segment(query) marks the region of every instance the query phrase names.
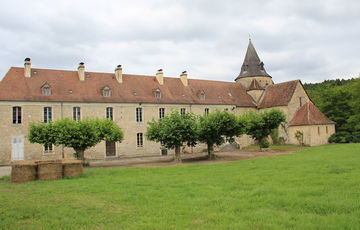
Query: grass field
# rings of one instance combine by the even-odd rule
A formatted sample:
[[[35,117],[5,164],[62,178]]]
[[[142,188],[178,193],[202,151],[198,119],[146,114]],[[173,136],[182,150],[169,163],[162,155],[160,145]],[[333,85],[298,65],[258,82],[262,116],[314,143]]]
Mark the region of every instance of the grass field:
[[[79,178],[45,182],[41,181],[19,184],[10,184],[8,177],[0,179],[0,229],[360,229],[360,144],[344,144],[307,148],[297,153],[270,157],[245,160],[229,163],[153,168],[101,168],[85,170],[84,175]]]

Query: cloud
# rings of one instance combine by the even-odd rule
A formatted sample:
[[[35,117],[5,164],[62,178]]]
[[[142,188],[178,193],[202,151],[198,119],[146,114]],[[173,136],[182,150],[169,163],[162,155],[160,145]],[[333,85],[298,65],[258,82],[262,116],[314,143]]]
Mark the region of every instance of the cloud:
[[[75,70],[80,61],[84,61],[88,71],[112,72],[117,64],[122,64],[125,73],[153,75],[158,68],[163,68],[166,76],[177,76],[184,70],[188,70],[190,78],[233,81],[238,74],[246,51],[249,34],[268,72],[276,82],[299,79],[305,82],[316,82],[331,78],[357,76],[360,71],[360,53],[360,45],[357,40],[360,36],[358,14],[360,10],[360,2],[350,0],[342,1],[336,0],[306,1],[259,0],[247,1],[229,0],[221,1],[187,0],[172,2],[161,0],[146,1],[142,0],[124,1],[43,1],[15,1],[2,2],[0,13],[0,78],[5,75],[10,66],[22,66],[25,57],[31,57],[33,67]]]

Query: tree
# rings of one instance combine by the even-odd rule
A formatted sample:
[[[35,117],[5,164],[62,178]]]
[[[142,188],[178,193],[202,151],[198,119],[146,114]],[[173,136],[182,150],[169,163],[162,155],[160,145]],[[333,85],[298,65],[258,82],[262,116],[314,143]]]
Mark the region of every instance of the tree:
[[[349,116],[348,123],[349,123],[349,127],[351,127],[350,132],[356,131],[360,131],[360,79],[356,79],[355,83],[354,83],[352,92],[353,92],[354,97],[353,97],[354,99],[351,103],[353,110],[353,114]]]
[[[171,114],[164,117],[156,121],[154,119],[150,122],[148,124],[147,130],[145,134],[148,140],[159,142],[167,148],[171,149],[175,149],[175,162],[181,162],[180,149],[185,143],[189,146],[195,146],[197,138],[197,130],[196,117],[193,113],[188,113],[181,115],[177,112],[172,112]]]
[[[269,112],[265,111],[264,113],[259,113],[259,114],[251,111],[251,112],[244,114],[241,119],[243,119],[247,122],[246,133],[259,142],[260,146],[260,148],[267,148],[269,145],[267,138],[271,133],[273,129],[277,129],[281,123],[285,121],[286,119],[285,114],[279,110],[275,109],[270,110]]]
[[[53,144],[57,146],[62,144],[66,147],[73,148],[80,159],[84,160],[84,151],[89,148],[94,146],[103,140],[113,142],[121,142],[123,139],[123,132],[112,120],[104,119],[103,120],[97,119],[87,119],[80,121],[76,121],[66,118],[48,124],[40,123],[36,124],[34,123],[30,124],[28,139],[32,143],[37,143],[47,145]]]
[[[245,131],[245,124],[238,119],[234,114],[224,111],[216,111],[215,113],[211,113],[207,115],[200,116],[199,124],[198,129],[198,138],[200,142],[207,144],[208,156],[210,159],[214,158],[213,149],[215,144],[219,146],[227,141],[232,142],[234,141],[234,137],[242,135]]]

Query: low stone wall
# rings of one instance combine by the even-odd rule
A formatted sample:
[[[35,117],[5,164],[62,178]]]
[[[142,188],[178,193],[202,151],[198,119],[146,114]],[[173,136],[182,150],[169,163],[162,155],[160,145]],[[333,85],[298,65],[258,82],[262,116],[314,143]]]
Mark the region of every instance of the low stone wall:
[[[40,161],[19,161],[15,162],[10,166],[12,166],[11,175],[11,182],[15,183],[19,183],[38,180],[55,180],[60,179],[64,177],[69,177],[71,178],[80,176],[83,172],[83,168],[82,161],[76,160],[44,160]]]

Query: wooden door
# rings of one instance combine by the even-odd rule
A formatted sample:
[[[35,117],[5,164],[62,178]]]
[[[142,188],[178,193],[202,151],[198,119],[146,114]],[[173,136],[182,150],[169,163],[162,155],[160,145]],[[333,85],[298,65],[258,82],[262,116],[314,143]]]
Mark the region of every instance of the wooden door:
[[[12,139],[12,159],[13,161],[20,160],[24,160],[24,136],[13,136]]]
[[[106,156],[115,156],[116,154],[116,147],[115,142],[106,142]]]

